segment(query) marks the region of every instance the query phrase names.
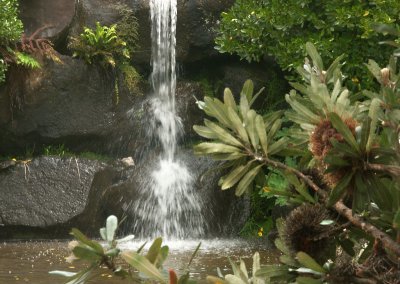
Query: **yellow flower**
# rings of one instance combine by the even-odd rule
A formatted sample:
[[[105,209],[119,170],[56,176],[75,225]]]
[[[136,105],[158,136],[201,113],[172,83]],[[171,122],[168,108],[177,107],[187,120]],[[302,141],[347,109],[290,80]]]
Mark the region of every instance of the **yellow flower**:
[[[12,158],[11,160],[13,161],[17,161],[16,158]]]
[[[351,79],[354,84],[359,84],[359,81],[357,77],[354,77]]]
[[[368,16],[369,15],[369,11],[367,10],[366,10],[363,15],[364,16]]]
[[[270,192],[270,188],[266,186],[266,187],[263,188],[263,192],[267,193]]]
[[[260,236],[261,238],[263,234],[260,230],[258,233],[259,238]]]

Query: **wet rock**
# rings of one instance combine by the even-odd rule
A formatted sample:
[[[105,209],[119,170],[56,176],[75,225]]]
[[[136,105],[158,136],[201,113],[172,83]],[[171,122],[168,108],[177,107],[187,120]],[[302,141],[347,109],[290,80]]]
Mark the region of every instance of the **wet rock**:
[[[64,34],[70,25],[75,14],[75,8],[77,1],[73,0],[19,0],[21,19],[24,25],[26,35],[29,36],[36,32],[39,28],[48,27],[37,34],[40,37],[51,38],[56,40]]]
[[[22,161],[17,161],[16,165],[0,171],[0,219],[3,226],[14,226],[45,227],[64,223],[81,213],[84,209],[92,182],[95,173],[105,166],[103,163],[84,159],[49,157],[40,157],[32,160]]]
[[[137,96],[141,98],[141,94],[131,94],[121,85],[119,95],[119,105],[115,104],[115,93],[112,74],[94,65],[87,65],[81,60],[59,55],[63,63],[59,64],[51,61],[45,61],[41,69],[30,71],[24,80],[13,83],[11,79],[8,88],[0,89],[0,101],[6,102],[1,105],[0,128],[0,151],[4,153],[14,153],[32,148],[38,149],[42,144],[65,144],[69,149],[77,151],[93,151],[103,153],[108,152],[109,145],[120,146],[114,141],[121,137],[125,131],[135,123],[126,116],[126,110],[135,108]],[[19,102],[17,106],[10,102],[10,97]],[[129,140],[129,136],[125,141]]]

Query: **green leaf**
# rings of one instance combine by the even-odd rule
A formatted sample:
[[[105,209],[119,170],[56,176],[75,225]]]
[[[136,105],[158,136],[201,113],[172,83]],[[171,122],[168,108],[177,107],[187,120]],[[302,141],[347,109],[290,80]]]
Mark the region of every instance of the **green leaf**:
[[[342,197],[346,190],[348,186],[354,175],[354,171],[349,171],[351,172],[347,172],[346,175],[342,178],[331,192],[329,196],[329,199],[327,204],[328,206],[329,207],[333,205]]]
[[[269,154],[272,155],[278,153],[285,148],[286,145],[287,147],[288,137],[283,137],[277,141],[273,143],[269,146]]]
[[[345,56],[343,53],[342,55],[341,55],[335,59],[329,67],[326,72],[326,80],[324,81],[328,82],[333,78],[334,72],[339,66],[340,62]]]
[[[298,252],[296,255],[296,257],[300,264],[301,264],[305,267],[321,273],[326,273],[325,269],[315,261],[312,257],[307,254],[303,252]]]
[[[353,149],[359,153],[360,153],[360,150],[358,145],[353,134],[348,127],[336,113],[329,113],[329,118],[332,124],[337,131],[342,135],[345,140]]]
[[[115,233],[118,226],[118,220],[116,216],[112,215],[108,217],[106,221],[106,235],[107,241],[111,242],[112,241],[114,240]]]
[[[244,96],[246,97],[248,103],[249,102],[253,99],[252,98],[254,90],[254,85],[252,81],[252,80],[248,79],[250,80],[246,80],[243,86],[241,93],[241,97]]]
[[[320,225],[324,225],[325,226],[334,224],[336,222],[333,220],[327,219],[322,221],[321,220]]]
[[[121,255],[124,260],[130,265],[135,268],[140,272],[151,278],[159,281],[163,283],[167,283],[166,282],[163,276],[157,268],[145,257],[140,255],[135,252],[123,252]]]
[[[243,122],[246,118],[247,116],[247,113],[250,109],[249,103],[247,97],[243,95],[240,99],[240,106],[239,104],[240,109],[240,113],[243,120]]]
[[[235,110],[237,107],[234,97],[230,89],[229,88],[225,88],[224,93],[224,102],[227,107],[230,107]]]
[[[324,70],[323,63],[322,59],[314,45],[310,42],[307,42],[306,45],[306,50],[308,54],[311,58],[314,65],[315,66],[321,71]]]
[[[261,146],[264,152],[266,157],[268,157],[268,140],[263,119],[260,115],[257,115],[255,119],[255,128],[259,138]]]
[[[272,278],[277,276],[288,275],[289,273],[288,266],[284,265],[278,265],[274,264],[276,265],[268,265],[264,266],[258,270],[255,274],[255,276],[263,278]]]
[[[160,248],[160,251],[155,262],[156,267],[158,268],[162,267],[162,266],[166,260],[168,256],[169,252],[169,248],[168,246],[164,246]]]
[[[150,247],[148,253],[147,251],[146,258],[153,264],[154,264],[160,252],[161,247],[162,243],[162,238],[160,237],[155,239]]]
[[[250,101],[249,106],[250,107],[252,106],[258,97],[264,90],[265,89],[264,87],[260,89],[254,96]]]
[[[204,110],[207,114],[211,116],[216,118],[219,122],[225,126],[229,127],[231,123],[229,119],[228,118],[227,109],[225,105],[220,101],[218,99],[214,99],[209,97],[205,97],[204,100],[205,103]]]
[[[237,187],[235,193],[236,196],[240,196],[247,190],[250,185],[250,184],[254,179],[262,167],[264,165],[261,165],[257,166],[251,170],[242,178]]]
[[[238,114],[230,107],[228,107],[228,115],[231,122],[233,128],[239,136],[241,140],[245,143],[249,144],[249,139],[246,131],[243,125],[243,121],[239,118]]]
[[[208,276],[206,277],[207,283],[222,284],[228,284],[228,282],[220,278],[212,276]]]
[[[102,227],[104,228],[100,228],[100,234],[103,240],[106,241],[107,241],[107,239],[106,228]]]
[[[234,186],[248,171],[254,162],[255,161],[250,161],[245,165],[241,165],[237,166],[234,170],[229,173],[229,174],[222,178],[223,182],[222,181],[221,189],[224,190],[228,189]]]
[[[255,125],[255,119],[257,115],[255,111],[253,110],[251,110],[247,113],[245,129],[247,130],[248,135],[250,138],[250,140],[255,151],[257,151],[257,150],[259,143],[259,137],[256,132]]]
[[[378,124],[378,113],[380,109],[381,103],[380,99],[374,98],[371,102],[368,115],[371,119],[370,131],[369,132],[368,141],[366,147],[366,151],[369,153],[375,141],[377,124]]]
[[[217,137],[216,133],[207,127],[204,126],[194,125],[193,128],[196,133],[202,137],[210,139],[217,139]]]
[[[200,155],[210,154],[217,153],[215,154],[226,153],[239,153],[241,150],[239,148],[221,143],[216,143],[204,142],[194,146],[194,150],[195,154],[202,154]]]
[[[82,244],[74,247],[72,251],[73,253],[77,258],[86,260],[91,261],[96,261],[102,257],[102,254],[97,253],[93,248],[83,244]]]
[[[323,284],[323,281],[319,279],[315,279],[310,277],[302,276],[300,276],[296,278],[296,283],[299,284]]]
[[[98,254],[104,254],[104,250],[103,248],[98,242],[89,240],[79,229],[73,228],[71,231],[71,235],[72,235],[79,241],[94,249]]]
[[[247,284],[246,282],[241,279],[241,278],[234,275],[231,275],[229,274],[225,276],[225,280],[230,284]]]
[[[243,147],[242,143],[230,134],[228,131],[214,123],[206,119],[205,119],[204,123],[210,130],[214,132],[216,137],[223,142],[230,145],[239,147]]]

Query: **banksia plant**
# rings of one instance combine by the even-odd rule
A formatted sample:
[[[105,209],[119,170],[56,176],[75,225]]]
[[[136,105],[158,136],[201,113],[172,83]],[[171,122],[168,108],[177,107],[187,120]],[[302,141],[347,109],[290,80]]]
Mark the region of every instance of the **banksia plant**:
[[[286,245],[290,250],[293,255],[301,251],[306,253],[315,259],[324,262],[328,259],[330,255],[329,251],[332,247],[334,240],[330,234],[332,230],[332,225],[323,225],[323,221],[331,219],[329,212],[325,207],[319,204],[308,204],[306,203],[294,209],[285,220],[284,232],[283,235]]]

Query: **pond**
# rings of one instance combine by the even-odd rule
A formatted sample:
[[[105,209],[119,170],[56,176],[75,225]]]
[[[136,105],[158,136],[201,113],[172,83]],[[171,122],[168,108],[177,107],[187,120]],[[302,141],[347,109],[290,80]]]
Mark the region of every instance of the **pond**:
[[[207,275],[217,275],[217,266],[221,269],[222,273],[226,274],[231,272],[228,256],[237,263],[241,257],[246,263],[247,268],[250,270],[252,263],[252,256],[257,250],[260,254],[261,260],[261,264],[266,264],[277,263],[280,254],[265,240],[258,240],[252,241],[237,239],[215,239],[213,240],[167,241],[164,243],[170,247],[170,253],[168,259],[164,266],[166,268],[174,268],[180,276],[181,275],[198,243],[202,243],[201,247],[191,265],[191,278],[199,280],[204,280]],[[79,262],[71,264],[67,263],[65,259],[69,254],[67,247],[68,241],[61,240],[59,241],[43,241],[21,242],[16,241],[0,243],[0,283],[25,283],[46,284],[63,283],[63,277],[48,274],[48,271],[55,270],[60,270],[77,271],[85,265]],[[104,271],[100,271],[98,277],[91,282],[99,284],[131,283],[133,282],[123,281],[118,278],[113,277],[105,268]],[[135,250],[139,248],[143,242],[136,241],[123,244],[120,247],[124,250]]]

